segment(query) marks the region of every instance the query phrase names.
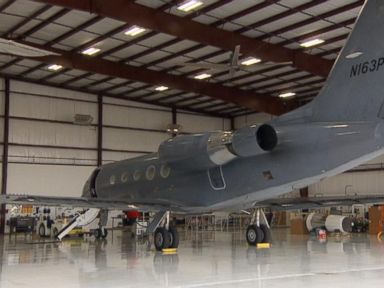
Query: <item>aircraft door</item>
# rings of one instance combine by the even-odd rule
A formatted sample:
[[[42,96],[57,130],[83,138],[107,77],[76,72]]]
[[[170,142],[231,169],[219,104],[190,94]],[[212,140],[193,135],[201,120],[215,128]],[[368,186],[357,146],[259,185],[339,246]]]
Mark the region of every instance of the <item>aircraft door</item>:
[[[222,166],[218,166],[208,170],[208,176],[211,187],[215,190],[221,190],[226,188],[226,185],[222,170]]]

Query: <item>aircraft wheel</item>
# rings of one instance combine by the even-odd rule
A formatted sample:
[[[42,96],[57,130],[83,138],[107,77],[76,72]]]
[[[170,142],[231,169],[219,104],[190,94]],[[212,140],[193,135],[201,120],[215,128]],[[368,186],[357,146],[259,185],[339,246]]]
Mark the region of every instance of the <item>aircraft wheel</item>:
[[[169,232],[168,230],[170,237],[170,243],[169,248],[178,248],[179,244],[179,234],[176,228],[174,227],[169,227]]]
[[[38,229],[39,235],[40,237],[44,237],[46,236],[45,232],[46,234],[45,229],[46,231],[45,226],[42,222],[39,227],[39,231]]]
[[[157,251],[161,251],[163,249],[169,248],[171,243],[171,238],[170,234],[165,228],[161,227],[160,227],[158,228],[157,228],[154,234],[154,244]]]
[[[260,228],[255,225],[250,225],[247,227],[246,236],[246,237],[248,244],[252,245],[256,245],[257,243],[261,243],[264,237],[264,233],[263,232]]]
[[[261,243],[271,243],[272,239],[271,232],[269,228],[264,224],[262,224],[261,223],[260,228],[262,231],[264,235],[263,239],[262,239]]]

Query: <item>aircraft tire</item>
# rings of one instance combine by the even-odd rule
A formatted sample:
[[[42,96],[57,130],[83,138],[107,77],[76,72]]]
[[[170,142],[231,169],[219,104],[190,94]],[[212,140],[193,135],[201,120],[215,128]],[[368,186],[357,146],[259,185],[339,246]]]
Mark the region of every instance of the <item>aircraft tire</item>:
[[[157,251],[161,251],[163,249],[169,248],[171,243],[171,238],[170,234],[166,229],[162,227],[158,227],[155,231],[154,236],[154,244]]]
[[[46,236],[45,232],[46,233],[45,225],[42,223],[41,223],[38,230],[40,238],[41,237],[45,237]]]
[[[261,242],[262,243],[270,243],[272,242],[272,238],[270,229],[264,224],[260,224],[260,228],[263,232],[264,236]]]
[[[170,235],[170,243],[169,248],[178,248],[179,244],[179,234],[176,228],[177,227],[169,227],[169,231],[168,231]]]
[[[255,245],[259,243],[263,240],[264,236],[263,230],[255,225],[250,225],[247,227],[246,236],[246,237],[248,244],[253,245]]]

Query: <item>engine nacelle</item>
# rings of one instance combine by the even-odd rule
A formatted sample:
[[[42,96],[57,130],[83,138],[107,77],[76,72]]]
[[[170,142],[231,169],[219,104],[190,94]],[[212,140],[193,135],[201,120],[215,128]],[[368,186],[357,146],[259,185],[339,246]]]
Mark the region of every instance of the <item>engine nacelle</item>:
[[[238,130],[234,132],[232,140],[231,147],[232,151],[237,155],[241,157],[246,157],[253,156],[271,151],[276,147],[278,143],[278,139],[276,131],[272,126],[267,124],[264,124],[260,126],[256,126],[245,127]]]
[[[159,147],[158,153],[161,160],[168,162],[178,162],[183,161],[183,166],[189,166],[207,168],[224,164],[238,157],[246,157],[253,156],[271,151],[277,146],[278,142],[276,131],[272,126],[265,124],[260,126],[245,127],[234,132],[219,132],[190,135],[181,135],[163,142]]]

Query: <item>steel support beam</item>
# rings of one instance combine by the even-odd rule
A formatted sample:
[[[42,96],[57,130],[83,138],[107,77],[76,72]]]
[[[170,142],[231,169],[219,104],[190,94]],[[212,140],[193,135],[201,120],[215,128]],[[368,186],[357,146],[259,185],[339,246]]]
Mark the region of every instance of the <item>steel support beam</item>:
[[[270,114],[279,115],[289,111],[288,102],[284,102],[279,98],[257,93],[224,86],[219,84],[196,80],[181,76],[169,74],[133,66],[126,65],[103,59],[86,57],[86,56],[57,49],[49,49],[59,54],[36,58],[34,59],[47,63],[54,63],[59,64],[66,68],[77,69],[91,72],[101,74],[147,83],[154,86],[161,85],[165,85],[172,89],[176,89],[209,96],[259,111],[265,112]],[[22,43],[42,49],[46,49],[45,47],[33,43],[22,41]]]
[[[4,96],[4,108],[3,137],[3,148],[2,171],[2,177],[1,194],[3,195],[7,194],[7,190],[8,168],[8,161],[9,139],[9,116],[10,88],[10,80],[7,78],[5,78],[4,83],[5,83]],[[4,234],[5,228],[6,209],[6,205],[2,203],[0,210],[0,234]]]
[[[102,158],[103,154],[103,97],[102,95],[98,95],[98,114],[97,143],[97,166],[99,167],[102,165],[103,157]]]
[[[316,56],[310,55],[298,50],[293,50],[277,45],[250,38],[237,33],[208,26],[197,22],[143,6],[132,1],[118,0],[105,1],[101,0],[80,1],[74,0],[36,0],[34,1],[85,11],[125,22],[130,25],[138,25],[155,31],[172,35],[184,39],[192,40],[207,45],[219,47],[225,50],[233,51],[237,45],[240,45],[244,56],[253,56],[258,57],[266,61],[281,62],[292,62],[292,65],[298,69],[307,71],[315,75],[326,77],[331,69],[333,61],[326,60]]]

